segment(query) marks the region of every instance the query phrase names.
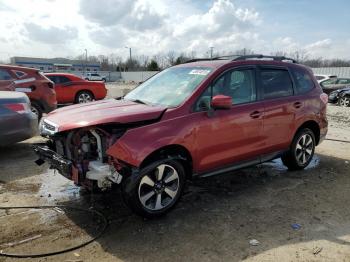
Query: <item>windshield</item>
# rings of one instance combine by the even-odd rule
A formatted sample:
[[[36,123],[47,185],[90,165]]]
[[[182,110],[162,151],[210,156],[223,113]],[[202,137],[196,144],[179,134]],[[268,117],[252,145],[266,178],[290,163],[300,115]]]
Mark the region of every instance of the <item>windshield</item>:
[[[175,107],[181,104],[196,88],[207,76],[212,70],[211,68],[203,67],[175,67],[164,70],[142,84],[125,96],[125,99],[141,103],[156,105],[160,105],[168,107]]]

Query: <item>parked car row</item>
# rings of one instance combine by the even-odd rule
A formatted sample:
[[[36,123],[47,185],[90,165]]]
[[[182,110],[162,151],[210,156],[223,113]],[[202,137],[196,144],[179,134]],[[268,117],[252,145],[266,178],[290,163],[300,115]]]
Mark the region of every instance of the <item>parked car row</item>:
[[[0,65],[0,97],[3,102],[0,112],[1,116],[0,137],[0,145],[8,144],[28,138],[35,133],[33,123],[38,123],[38,119],[41,119],[44,113],[48,113],[56,109],[59,104],[86,103],[95,100],[100,100],[106,98],[107,90],[103,81],[98,81],[91,82],[71,74],[61,73],[51,73],[45,74],[36,69],[9,65]],[[12,101],[17,104],[11,105]],[[33,114],[37,116],[34,119]],[[28,113],[28,109],[32,114]]]
[[[350,106],[350,78],[339,78],[335,75],[318,75],[316,74],[315,76],[324,92],[329,95],[328,102],[330,103],[337,104],[341,106],[348,107]]]

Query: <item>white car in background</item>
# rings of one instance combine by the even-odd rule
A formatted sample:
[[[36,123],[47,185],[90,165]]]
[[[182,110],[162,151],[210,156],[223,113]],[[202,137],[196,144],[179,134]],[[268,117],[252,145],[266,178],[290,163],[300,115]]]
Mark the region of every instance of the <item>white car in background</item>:
[[[335,75],[330,75],[318,74],[314,74],[318,82],[319,83],[325,80],[327,80],[333,78],[337,78],[337,76]]]
[[[106,77],[104,76],[99,75],[101,74],[95,73],[87,73],[84,77],[85,80],[92,81],[101,81],[106,82]]]

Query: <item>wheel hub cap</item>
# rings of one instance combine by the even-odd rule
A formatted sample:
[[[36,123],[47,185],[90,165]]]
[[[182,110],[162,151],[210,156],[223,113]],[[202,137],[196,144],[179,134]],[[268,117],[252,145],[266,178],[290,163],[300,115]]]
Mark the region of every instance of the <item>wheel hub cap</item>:
[[[304,165],[309,161],[312,156],[314,148],[314,143],[312,137],[308,134],[303,134],[299,139],[296,146],[295,153],[296,158],[299,164],[300,165]]]
[[[139,199],[143,207],[149,210],[155,211],[160,210],[168,206],[173,203],[178,193],[179,189],[179,176],[176,170],[172,166],[165,164],[161,164],[142,178],[140,182],[138,191]]]

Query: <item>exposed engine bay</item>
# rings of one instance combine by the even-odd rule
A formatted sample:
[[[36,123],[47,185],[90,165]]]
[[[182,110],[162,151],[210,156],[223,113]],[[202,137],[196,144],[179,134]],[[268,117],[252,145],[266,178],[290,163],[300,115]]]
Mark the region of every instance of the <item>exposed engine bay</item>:
[[[106,126],[105,128],[97,127],[88,127],[79,129],[75,129],[65,132],[56,133],[52,135],[45,135],[49,139],[45,146],[41,145],[34,146],[35,152],[39,155],[40,159],[35,162],[40,165],[45,161],[49,162],[51,168],[59,171],[64,176],[74,181],[78,185],[92,189],[97,187],[103,190],[110,188],[113,183],[120,184],[122,180],[122,175],[119,171],[123,168],[119,162],[106,154],[106,150],[116,142],[118,138],[123,135],[126,129],[113,128]]]

